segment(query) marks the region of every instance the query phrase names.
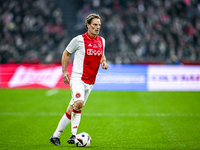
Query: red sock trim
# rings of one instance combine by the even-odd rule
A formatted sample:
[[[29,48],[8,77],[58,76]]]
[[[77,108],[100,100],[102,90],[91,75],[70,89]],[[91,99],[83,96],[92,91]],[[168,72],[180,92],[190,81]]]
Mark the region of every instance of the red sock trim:
[[[69,115],[66,111],[65,115],[66,113],[67,118],[71,120],[71,115]]]
[[[82,110],[78,111],[73,109],[72,112],[77,113],[79,113],[80,115],[81,111]]]

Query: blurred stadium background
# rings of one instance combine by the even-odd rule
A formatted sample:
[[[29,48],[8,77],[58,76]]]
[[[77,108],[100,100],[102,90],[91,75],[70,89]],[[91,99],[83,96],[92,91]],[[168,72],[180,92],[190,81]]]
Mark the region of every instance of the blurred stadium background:
[[[106,55],[109,62],[113,64],[196,64],[200,65],[200,0],[113,0],[0,0],[0,61],[2,64],[11,63],[45,63],[43,64],[59,63],[63,51],[71,38],[86,31],[84,24],[85,17],[90,13],[98,13],[102,18],[102,26],[100,34],[106,39]]]

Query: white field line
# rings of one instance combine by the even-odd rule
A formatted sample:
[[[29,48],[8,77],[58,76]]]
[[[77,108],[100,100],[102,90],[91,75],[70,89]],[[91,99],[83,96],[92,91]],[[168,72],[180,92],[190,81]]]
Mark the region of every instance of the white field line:
[[[200,117],[200,114],[178,113],[82,113],[82,116],[97,117]],[[50,116],[48,117],[55,116],[61,116],[65,113],[47,113],[43,112],[37,113],[19,112],[0,112],[0,116],[17,116],[24,117],[28,116],[32,117],[37,116]]]
[[[57,89],[53,89],[46,91],[45,95],[46,93],[46,96],[51,96],[56,94],[60,91]]]

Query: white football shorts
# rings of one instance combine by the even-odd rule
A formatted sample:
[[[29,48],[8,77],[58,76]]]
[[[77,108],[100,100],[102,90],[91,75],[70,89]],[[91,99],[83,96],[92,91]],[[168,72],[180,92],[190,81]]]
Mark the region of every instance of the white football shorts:
[[[94,84],[87,84],[83,82],[80,78],[71,78],[70,82],[71,92],[72,98],[69,104],[72,105],[74,105],[74,101],[75,102],[78,100],[83,100],[84,102],[84,106],[86,102],[91,91],[92,91],[93,85]]]

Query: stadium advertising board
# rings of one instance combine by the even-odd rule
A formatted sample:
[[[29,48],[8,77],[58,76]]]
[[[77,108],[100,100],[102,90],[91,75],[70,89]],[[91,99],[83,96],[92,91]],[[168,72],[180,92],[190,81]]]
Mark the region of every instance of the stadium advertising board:
[[[67,86],[63,83],[62,78],[62,69],[61,65],[29,65],[25,64],[21,65],[14,64],[10,65],[1,65],[1,70],[0,68],[1,76],[1,88],[70,88],[68,84]],[[71,70],[72,66],[70,65],[68,65],[68,70],[71,74]]]
[[[129,90],[127,91],[135,90],[142,91],[147,90],[147,66],[141,65],[109,65],[109,69],[108,70],[104,70],[100,68],[99,72],[96,79],[96,82],[93,89],[96,90]]]
[[[200,66],[180,66],[152,65],[148,66],[144,65],[109,65],[109,69],[107,70],[100,69],[96,79],[96,83],[93,89],[96,90],[109,90],[139,91],[146,91],[144,90],[153,91],[200,91]],[[17,64],[6,64],[4,65],[0,65],[0,87],[3,88],[62,88],[69,89],[71,86],[63,84],[62,75],[62,69],[61,65],[39,65]],[[68,65],[68,70],[71,75],[72,65]]]
[[[200,91],[200,67],[198,66],[149,66],[148,69],[148,82],[147,87],[149,91]]]

